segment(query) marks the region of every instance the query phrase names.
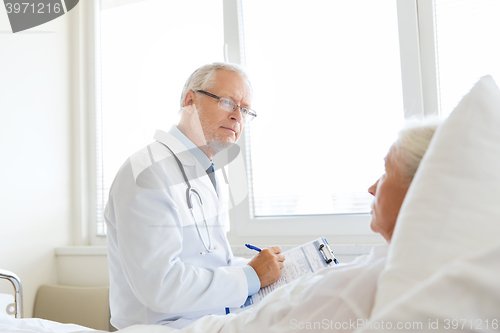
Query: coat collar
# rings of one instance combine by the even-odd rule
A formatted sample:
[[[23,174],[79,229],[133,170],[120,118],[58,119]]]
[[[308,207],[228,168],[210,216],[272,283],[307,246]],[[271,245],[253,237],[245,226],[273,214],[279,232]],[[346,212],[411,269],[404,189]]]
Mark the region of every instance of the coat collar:
[[[161,130],[157,130],[154,136],[155,140],[169,147],[179,159],[183,165],[193,166],[196,165],[196,159],[189,149],[180,142],[180,141],[170,134],[166,132]]]
[[[157,130],[154,136],[155,140],[168,146],[176,155],[184,166],[196,167],[195,171],[197,175],[196,178],[199,178],[204,187],[208,189],[219,202],[218,210],[220,211],[222,203],[220,195],[218,197],[205,169],[201,165],[197,158],[192,153],[192,149],[188,149],[182,142],[172,135],[162,130]],[[217,182],[218,186],[224,186],[223,178],[220,177],[221,171],[217,169],[216,174]],[[170,155],[170,152],[166,151],[166,154]],[[162,151],[166,150],[165,146]],[[197,146],[196,149],[200,149]]]
[[[181,133],[180,129],[174,124],[168,132],[170,134],[180,141],[195,157],[205,171],[211,166],[212,162],[208,156],[190,139],[182,132]]]
[[[165,132],[161,130],[157,130],[154,136],[155,140],[166,145],[174,152],[181,162],[185,167],[195,167],[195,175],[197,175],[193,177],[199,178],[202,183],[206,187],[217,197],[217,195],[209,178],[204,167],[200,163],[198,159],[194,156],[192,152],[194,150],[188,148],[175,137],[169,133]],[[163,146],[162,152],[166,153],[165,157],[170,155],[170,152]],[[218,184],[220,181],[220,177],[217,180]],[[199,149],[197,146],[195,149]]]

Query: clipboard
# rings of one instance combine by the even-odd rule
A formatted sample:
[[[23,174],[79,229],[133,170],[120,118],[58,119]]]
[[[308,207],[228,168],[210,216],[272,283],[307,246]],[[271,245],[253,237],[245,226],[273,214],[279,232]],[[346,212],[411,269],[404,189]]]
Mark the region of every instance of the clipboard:
[[[315,273],[321,269],[326,267],[333,266],[339,263],[330,247],[326,238],[323,237],[294,248],[283,253],[285,256],[284,267],[281,271],[281,275],[279,279],[270,285],[260,289],[256,294],[248,297],[244,305],[239,308],[231,308],[229,312],[234,313],[239,312],[249,306],[259,303],[263,298],[271,293],[280,286],[287,284],[298,278],[307,274]]]

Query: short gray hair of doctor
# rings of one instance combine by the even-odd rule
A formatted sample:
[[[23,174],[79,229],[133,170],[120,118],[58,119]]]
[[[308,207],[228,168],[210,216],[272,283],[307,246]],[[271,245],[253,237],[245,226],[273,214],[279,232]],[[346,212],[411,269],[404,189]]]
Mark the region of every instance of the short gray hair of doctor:
[[[421,119],[410,119],[406,121],[404,126],[400,131],[396,140],[392,145],[393,159],[397,168],[401,171],[408,181],[411,182],[418,168],[423,157],[427,150],[436,131],[443,121],[438,117],[433,116]]]
[[[187,80],[184,86],[181,96],[180,102],[181,112],[184,105],[184,100],[188,91],[205,90],[211,88],[215,80],[215,76],[216,72],[220,70],[224,70],[232,72],[240,76],[246,80],[251,87],[249,79],[243,68],[236,64],[219,62],[215,62],[203,66],[194,71]]]

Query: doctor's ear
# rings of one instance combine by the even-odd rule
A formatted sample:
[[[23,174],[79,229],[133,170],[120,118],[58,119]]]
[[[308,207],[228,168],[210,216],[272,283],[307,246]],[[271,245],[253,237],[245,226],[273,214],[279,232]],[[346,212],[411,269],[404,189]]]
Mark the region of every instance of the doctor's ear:
[[[184,106],[187,107],[194,105],[196,100],[196,95],[194,91],[191,90],[187,92],[184,99]]]
[[[196,103],[195,105],[196,99],[196,95],[194,91],[191,90],[186,93],[184,101],[184,109],[188,114],[192,114],[196,112]]]

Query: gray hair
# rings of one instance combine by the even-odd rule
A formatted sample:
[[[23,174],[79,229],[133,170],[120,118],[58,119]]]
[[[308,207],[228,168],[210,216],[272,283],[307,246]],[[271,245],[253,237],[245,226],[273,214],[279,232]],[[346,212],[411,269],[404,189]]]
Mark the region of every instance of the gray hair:
[[[413,119],[407,120],[402,130],[398,133],[398,137],[392,146],[394,157],[394,161],[396,165],[403,173],[409,182],[411,182],[416,172],[423,157],[427,150],[435,132],[442,122],[441,118],[435,117],[430,117],[422,119]]]
[[[185,84],[181,96],[180,103],[181,111],[184,106],[184,100],[188,91],[192,90],[194,91],[199,90],[206,90],[212,87],[215,81],[215,75],[217,71],[222,70],[226,70],[234,73],[245,79],[251,87],[248,77],[243,68],[238,65],[231,63],[214,62],[214,63],[205,65],[199,68],[192,73],[188,79]]]

